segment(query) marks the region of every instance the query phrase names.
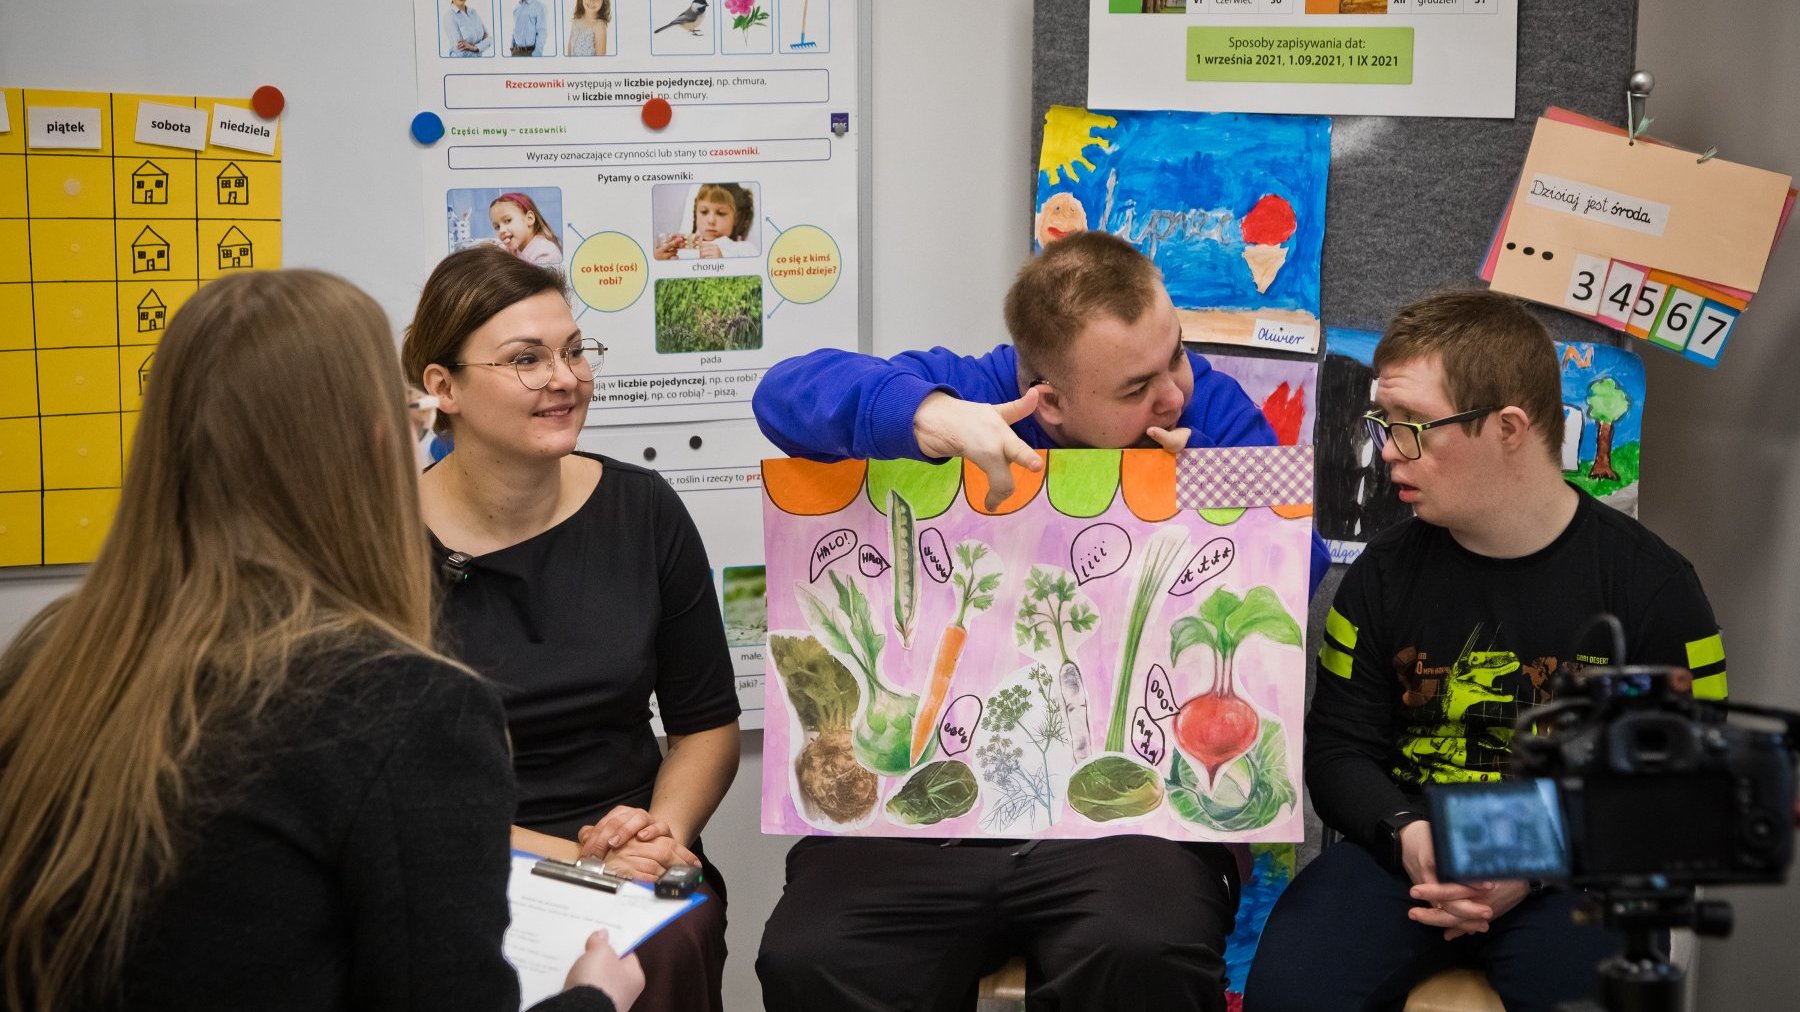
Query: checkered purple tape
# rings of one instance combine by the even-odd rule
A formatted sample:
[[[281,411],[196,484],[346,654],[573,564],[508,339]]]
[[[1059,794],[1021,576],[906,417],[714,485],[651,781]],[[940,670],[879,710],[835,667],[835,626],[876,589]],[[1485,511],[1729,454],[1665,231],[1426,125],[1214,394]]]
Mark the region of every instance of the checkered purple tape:
[[[1176,500],[1180,509],[1229,508],[1308,503],[1313,500],[1313,447],[1309,445],[1218,448],[1183,450],[1177,457]]]

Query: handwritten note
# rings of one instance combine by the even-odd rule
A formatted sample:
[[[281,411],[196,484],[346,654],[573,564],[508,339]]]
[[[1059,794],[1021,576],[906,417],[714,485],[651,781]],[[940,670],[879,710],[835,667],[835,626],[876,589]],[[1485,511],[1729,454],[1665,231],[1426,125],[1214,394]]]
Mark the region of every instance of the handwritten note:
[[[1651,235],[1661,236],[1668,226],[1670,205],[1553,175],[1539,173],[1533,176],[1524,198],[1532,205]]]

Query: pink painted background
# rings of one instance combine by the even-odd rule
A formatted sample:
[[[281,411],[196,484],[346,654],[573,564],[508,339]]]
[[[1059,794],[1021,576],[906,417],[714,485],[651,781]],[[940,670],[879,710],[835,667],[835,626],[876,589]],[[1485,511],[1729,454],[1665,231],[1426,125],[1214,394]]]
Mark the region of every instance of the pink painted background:
[[[1105,513],[1085,518],[1065,516],[1044,492],[1010,516],[990,517],[974,512],[959,493],[945,514],[917,521],[919,533],[936,528],[950,547],[967,540],[984,542],[993,553],[983,563],[1004,572],[991,609],[968,617],[968,640],[947,699],[976,693],[985,701],[1041,659],[1054,677],[1062,661],[1054,642],[1040,657],[1017,645],[1013,627],[1032,564],[1071,569],[1070,548],[1080,531],[1106,521],[1129,532],[1133,549],[1122,570],[1089,580],[1080,590],[1101,617],[1092,632],[1075,635],[1069,645],[1086,685],[1093,758],[1103,753],[1133,591],[1146,545],[1157,531],[1186,532],[1186,544],[1153,604],[1137,657],[1132,709],[1141,703],[1152,663],[1168,670],[1177,703],[1210,687],[1213,666],[1206,647],[1191,648],[1176,666],[1169,662],[1170,627],[1221,585],[1241,596],[1254,586],[1270,586],[1294,620],[1305,628],[1310,518],[1282,519],[1266,508],[1251,508],[1229,526],[1214,525],[1188,509],[1156,525],[1138,519],[1117,495]],[[1285,726],[1286,770],[1297,799],[1269,824],[1246,832],[1220,833],[1175,816],[1166,801],[1148,816],[1092,823],[1066,805],[1066,779],[1073,766],[1066,744],[1051,747],[1055,820],[992,826],[983,820],[993,792],[977,764],[976,752],[989,732],[978,729],[967,750],[955,756],[973,768],[983,791],[972,812],[919,828],[890,821],[884,805],[907,777],[882,777],[872,822],[854,827],[808,822],[794,801],[794,759],[806,742],[770,655],[765,681],[766,704],[762,828],[767,833],[899,836],[1085,838],[1134,832],[1190,840],[1299,841],[1303,834],[1300,784],[1305,649],[1252,637],[1236,654],[1237,690],[1266,718]],[[865,491],[838,513],[811,517],[786,514],[764,496],[769,634],[816,637],[793,587],[802,585],[829,603],[837,597],[824,571],[810,581],[809,564],[820,538],[841,528],[853,531],[862,545],[891,555],[888,519],[871,505]],[[849,551],[827,567],[859,585],[888,641],[879,658],[880,673],[890,688],[922,695],[939,636],[953,618],[958,598],[955,586],[921,575],[916,636],[908,651],[893,628],[893,577],[889,571],[870,579],[858,569],[858,551]],[[1200,546],[1218,537],[1230,537],[1238,550],[1230,566],[1186,596],[1170,596],[1169,585]],[[1166,778],[1176,746],[1171,719],[1160,720],[1167,748],[1157,770]],[[859,682],[863,679],[851,657],[837,657]],[[946,758],[942,739],[935,757]]]

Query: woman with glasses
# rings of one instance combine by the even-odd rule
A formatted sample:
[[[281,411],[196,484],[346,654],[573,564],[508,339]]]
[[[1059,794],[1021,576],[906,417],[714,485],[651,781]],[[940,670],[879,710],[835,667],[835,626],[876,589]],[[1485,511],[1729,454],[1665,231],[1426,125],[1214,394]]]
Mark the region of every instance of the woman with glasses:
[[[739,753],[735,683],[705,548],[679,497],[655,471],[576,449],[604,348],[580,332],[564,297],[562,276],[491,246],[454,252],[437,266],[425,285],[402,352],[407,376],[438,402],[436,426],[448,429],[454,450],[420,477],[421,501],[445,587],[442,646],[500,686],[521,790],[516,824],[582,844],[582,853],[618,873],[649,880],[676,864],[702,864],[709,902],[671,924],[639,949],[648,983],[638,1009],[718,1010],[724,953],[723,885],[701,851],[699,834],[735,776]],[[650,724],[653,693],[669,745],[663,757]]]
[[[81,586],[28,622],[0,659],[0,1010],[517,1010],[519,981],[502,956],[514,792],[499,697],[485,681],[432,649],[431,573],[391,331],[382,309],[349,282],[313,271],[251,272],[209,282],[177,312],[158,347],[115,519]],[[642,974],[594,937],[567,977],[572,988],[537,1008],[612,1010],[629,1006]],[[267,426],[268,418],[307,419],[304,427]]]

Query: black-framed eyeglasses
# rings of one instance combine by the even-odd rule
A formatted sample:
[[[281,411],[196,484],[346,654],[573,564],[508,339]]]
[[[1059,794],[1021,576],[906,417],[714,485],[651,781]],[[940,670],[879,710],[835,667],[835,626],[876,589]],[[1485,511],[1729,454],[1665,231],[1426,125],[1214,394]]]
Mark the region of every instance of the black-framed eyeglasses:
[[[606,348],[595,339],[585,338],[556,351],[542,345],[533,345],[518,351],[511,360],[495,362],[453,361],[445,364],[454,367],[472,366],[507,367],[514,369],[519,380],[527,389],[540,390],[548,386],[554,377],[557,359],[561,359],[578,381],[591,380],[601,369]]]
[[[1466,411],[1425,423],[1390,421],[1378,410],[1367,411],[1362,417],[1368,428],[1370,438],[1378,455],[1391,439],[1402,458],[1418,461],[1422,454],[1423,432],[1438,427],[1472,421],[1499,410],[1500,405]]]

